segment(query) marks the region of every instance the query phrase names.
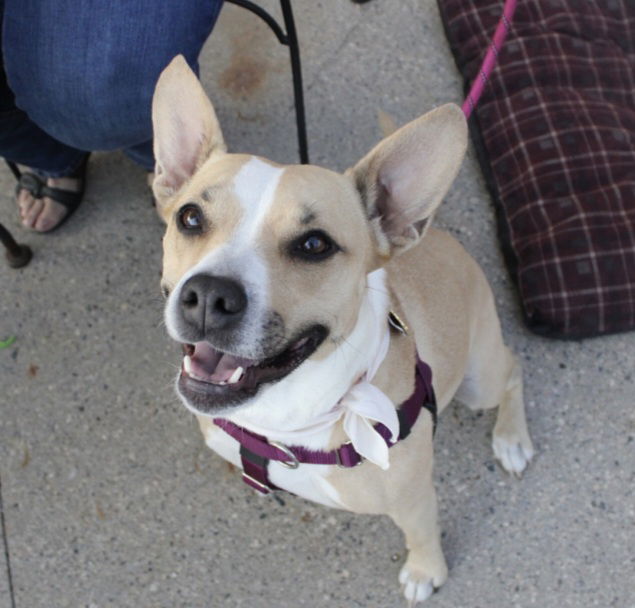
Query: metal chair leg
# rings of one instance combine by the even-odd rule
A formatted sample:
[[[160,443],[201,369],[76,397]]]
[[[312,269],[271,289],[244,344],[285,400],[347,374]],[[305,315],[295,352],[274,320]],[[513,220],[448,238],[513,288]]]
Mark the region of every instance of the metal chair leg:
[[[14,239],[9,231],[0,223],[0,241],[6,249],[6,258],[10,267],[15,268],[19,268],[27,265],[32,257],[32,250],[26,245],[17,243]],[[20,176],[20,171],[14,163],[7,161],[7,165],[18,180]]]
[[[292,72],[297,130],[300,158],[302,164],[308,164],[309,162],[304,102],[303,93],[302,78],[299,47],[290,0],[280,0],[287,33]]]
[[[272,30],[280,43],[289,47],[293,84],[297,131],[300,160],[302,164],[309,164],[309,158],[302,81],[300,53],[290,0],[280,0],[286,31],[285,33],[272,16],[259,6],[249,0],[225,0],[250,11],[262,19]]]
[[[9,231],[0,223],[0,240],[6,249],[6,258],[10,267],[15,268],[19,268],[27,265],[32,257],[32,250],[26,245],[17,243],[13,238]]]

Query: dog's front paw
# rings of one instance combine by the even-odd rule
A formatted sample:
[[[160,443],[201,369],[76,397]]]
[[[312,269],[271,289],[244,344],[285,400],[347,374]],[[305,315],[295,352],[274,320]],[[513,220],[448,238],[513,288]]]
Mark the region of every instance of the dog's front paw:
[[[516,437],[499,434],[495,432],[493,438],[492,445],[495,456],[505,470],[510,473],[516,476],[520,476],[527,466],[534,455],[534,450],[531,441],[528,436],[524,437]]]
[[[399,581],[402,586],[403,593],[407,601],[410,608],[413,607],[429,598],[431,594],[443,584],[447,577],[447,569],[444,564],[437,575],[435,576],[421,569],[414,567],[407,562],[402,568],[399,575]]]

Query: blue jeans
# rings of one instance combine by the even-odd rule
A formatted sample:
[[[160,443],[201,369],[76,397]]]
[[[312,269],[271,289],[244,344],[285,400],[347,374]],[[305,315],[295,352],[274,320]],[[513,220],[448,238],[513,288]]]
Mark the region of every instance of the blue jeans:
[[[134,160],[148,170],[153,169],[151,111],[152,94],[159,74],[175,55],[182,53],[192,68],[198,73],[198,55],[216,20],[223,0],[0,0],[0,156],[35,169],[45,175],[54,177],[71,173],[82,161],[88,151],[122,149]]]

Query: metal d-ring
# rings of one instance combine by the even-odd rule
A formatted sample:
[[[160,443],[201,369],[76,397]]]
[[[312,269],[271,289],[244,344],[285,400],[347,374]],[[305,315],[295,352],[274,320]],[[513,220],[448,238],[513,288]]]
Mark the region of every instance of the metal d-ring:
[[[283,466],[290,469],[297,469],[299,466],[299,462],[296,456],[288,447],[281,443],[269,439],[269,444],[284,453],[288,457],[289,461],[284,461],[280,460],[275,462],[279,462]]]

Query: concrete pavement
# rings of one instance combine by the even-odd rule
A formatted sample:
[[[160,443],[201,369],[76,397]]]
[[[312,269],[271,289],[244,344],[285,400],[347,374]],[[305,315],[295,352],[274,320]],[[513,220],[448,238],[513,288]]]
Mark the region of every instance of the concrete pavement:
[[[262,500],[205,447],[195,421],[176,400],[170,388],[179,353],[164,334],[159,286],[161,225],[150,205],[143,173],[119,153],[99,153],[91,161],[86,200],[73,219],[53,236],[28,235],[18,227],[12,195],[14,181],[7,170],[0,173],[1,218],[36,251],[31,266],[16,272],[0,264],[0,339],[16,334],[15,346],[0,351],[0,472],[13,590],[10,594],[4,552],[0,550],[0,608],[36,608],[397,607],[403,605],[396,577],[404,556],[402,535],[388,519],[331,511],[287,495]],[[528,420],[538,455],[522,481],[506,477],[494,463],[489,441],[494,414],[476,414],[454,405],[442,416],[436,442],[436,473],[445,550],[451,578],[428,605],[440,608],[574,608],[635,606],[635,411],[634,404],[635,334],[625,334],[580,342],[551,341],[531,335],[522,327],[517,301],[499,252],[493,213],[472,150],[438,215],[437,224],[449,229],[478,259],[493,285],[507,341],[523,360]],[[441,103],[461,100],[461,86],[432,0],[353,3],[299,0],[293,3],[302,47],[311,161],[343,171],[380,138],[376,111],[383,110],[402,123]],[[287,53],[259,21],[236,6],[226,6],[202,57],[202,79],[215,104],[231,150],[263,154],[280,162],[296,162],[296,142]],[[262,2],[275,11],[276,2]]]

